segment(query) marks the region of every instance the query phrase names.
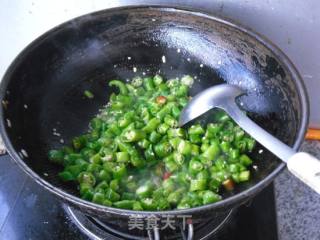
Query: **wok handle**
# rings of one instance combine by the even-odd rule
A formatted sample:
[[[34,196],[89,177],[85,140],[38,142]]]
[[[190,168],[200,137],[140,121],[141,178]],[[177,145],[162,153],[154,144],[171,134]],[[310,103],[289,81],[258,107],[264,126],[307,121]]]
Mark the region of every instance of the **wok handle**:
[[[307,131],[305,138],[308,140],[320,140],[320,129],[315,129],[309,128]]]
[[[307,185],[317,192],[319,195],[320,193],[320,160],[309,154],[304,152],[300,152],[295,154],[287,161],[287,166],[290,172],[293,174]]]

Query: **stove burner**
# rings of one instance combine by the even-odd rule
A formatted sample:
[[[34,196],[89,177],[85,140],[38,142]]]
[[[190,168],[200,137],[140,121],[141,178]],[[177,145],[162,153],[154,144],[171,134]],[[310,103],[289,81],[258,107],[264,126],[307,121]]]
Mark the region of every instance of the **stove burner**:
[[[162,239],[170,240],[179,239],[188,240],[197,239],[202,240],[209,239],[214,239],[215,235],[231,220],[235,210],[231,210],[231,211],[223,215],[209,219],[200,223],[194,224],[188,224],[187,230],[183,230],[182,227],[178,229],[174,230],[170,229],[161,231],[156,230],[152,232],[153,231],[130,230],[122,228],[115,224],[109,223],[104,222],[96,218],[91,217],[84,214],[78,210],[72,208],[68,206],[64,206],[65,211],[69,217],[84,234],[93,240],[102,240],[106,239],[119,240],[147,240],[152,239],[156,240],[160,239],[160,234]]]

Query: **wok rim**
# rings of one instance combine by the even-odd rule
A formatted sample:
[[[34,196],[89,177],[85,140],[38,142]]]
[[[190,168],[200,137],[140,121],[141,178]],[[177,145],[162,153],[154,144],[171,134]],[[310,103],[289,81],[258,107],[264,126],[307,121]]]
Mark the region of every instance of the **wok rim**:
[[[217,14],[209,13],[203,10],[185,7],[168,5],[157,5],[149,4],[147,5],[131,5],[105,9],[85,14],[68,20],[47,31],[28,44],[16,57],[12,62],[6,71],[0,84],[0,100],[4,100],[6,93],[6,88],[10,81],[10,75],[23,56],[45,38],[74,21],[78,21],[85,17],[92,15],[97,16],[101,14],[120,11],[142,9],[146,8],[155,9],[158,11],[169,11],[179,13],[184,13],[204,18],[221,23],[244,33],[253,38],[268,49],[279,59],[290,74],[298,91],[297,93],[301,102],[301,114],[302,118],[293,147],[294,150],[298,150],[302,143],[308,126],[309,118],[309,100],[306,88],[301,76],[292,62],[284,52],[266,37],[243,25],[235,21]],[[244,202],[247,198],[255,195],[265,187],[285,168],[286,164],[283,162],[261,181],[243,191],[215,203],[187,209],[178,209],[162,211],[138,211],[108,207],[93,203],[82,199],[76,196],[66,192],[52,185],[32,170],[24,161],[14,149],[12,145],[6,130],[3,105],[0,103],[0,133],[6,148],[10,156],[19,167],[41,186],[60,198],[82,209],[84,208],[109,214],[114,214],[124,216],[128,216],[137,215],[146,217],[152,215],[192,215],[198,212],[210,211],[220,209]]]

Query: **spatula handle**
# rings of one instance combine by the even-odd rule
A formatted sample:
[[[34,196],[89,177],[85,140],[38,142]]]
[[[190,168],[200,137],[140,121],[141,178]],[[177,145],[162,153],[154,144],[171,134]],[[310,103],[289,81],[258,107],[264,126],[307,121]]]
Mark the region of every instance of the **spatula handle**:
[[[314,190],[319,194],[320,194],[320,160],[309,154],[304,152],[299,152],[292,156],[287,162],[287,166],[290,172]]]
[[[226,107],[225,108],[226,111],[240,127],[250,135],[262,145],[274,154],[279,158],[285,162],[292,156],[297,152],[291,148],[259,126],[242,112],[234,102],[230,101],[225,103]]]

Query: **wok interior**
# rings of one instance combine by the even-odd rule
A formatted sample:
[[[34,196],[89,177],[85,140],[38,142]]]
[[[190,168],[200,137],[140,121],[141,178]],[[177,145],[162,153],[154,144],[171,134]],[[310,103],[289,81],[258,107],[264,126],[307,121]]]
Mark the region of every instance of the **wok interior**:
[[[67,144],[73,137],[87,131],[89,121],[108,100],[110,94],[117,89],[108,88],[108,81],[114,79],[129,79],[137,75],[152,75],[159,73],[168,78],[189,74],[197,78],[190,94],[192,95],[214,84],[225,82],[239,85],[248,91],[248,96],[242,97],[243,107],[258,124],[289,145],[293,144],[301,124],[301,102],[296,85],[289,72],[271,51],[248,35],[232,27],[208,18],[183,11],[175,11],[168,9],[146,8],[128,10],[100,12],[73,20],[47,33],[25,50],[11,67],[6,76],[11,79],[7,89],[6,99],[9,103],[3,118],[10,120],[12,127],[7,127],[9,138],[15,150],[20,153],[23,148],[29,156],[22,159],[34,171],[53,185],[78,196],[75,186],[61,182],[56,175],[61,168],[49,162],[47,156],[48,150],[62,147],[61,138]],[[252,186],[263,179],[279,166],[280,161],[266,150],[261,154],[257,154],[261,147],[257,146],[252,156],[259,170],[254,173],[249,183],[239,185],[234,192],[239,192]],[[95,96],[93,100],[83,97],[84,90],[90,90]],[[53,135],[54,129],[62,136]],[[132,71],[135,67],[137,72]]]

